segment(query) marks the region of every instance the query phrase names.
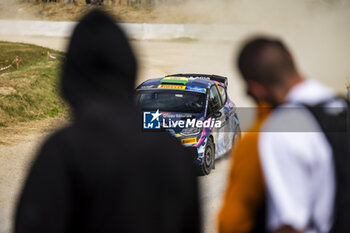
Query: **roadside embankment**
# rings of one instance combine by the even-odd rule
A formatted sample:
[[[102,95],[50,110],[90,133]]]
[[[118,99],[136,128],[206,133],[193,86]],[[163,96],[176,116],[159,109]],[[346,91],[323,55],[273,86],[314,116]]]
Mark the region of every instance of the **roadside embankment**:
[[[37,120],[49,117],[61,117],[66,111],[66,107],[61,99],[58,95],[58,77],[62,53],[39,46],[21,43],[4,42],[0,42],[1,53],[0,56],[0,127],[5,127],[22,122]]]

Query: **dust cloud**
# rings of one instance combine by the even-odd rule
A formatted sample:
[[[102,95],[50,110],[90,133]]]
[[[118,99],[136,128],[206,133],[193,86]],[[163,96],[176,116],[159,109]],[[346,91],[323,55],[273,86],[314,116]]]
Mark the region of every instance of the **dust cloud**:
[[[345,94],[346,86],[350,81],[350,66],[347,64],[350,59],[350,1],[344,0],[286,0],[282,1],[276,0],[264,0],[260,1],[248,0],[192,0],[188,1],[184,4],[180,4],[175,0],[167,8],[169,17],[183,17],[189,22],[201,22],[216,24],[231,24],[237,27],[238,35],[234,43],[235,47],[232,53],[234,61],[237,53],[237,49],[240,45],[241,41],[254,35],[269,35],[282,39],[290,48],[302,73],[308,78],[317,79],[334,88],[342,94]],[[217,35],[218,41],[223,35]],[[239,74],[234,69],[235,75]]]

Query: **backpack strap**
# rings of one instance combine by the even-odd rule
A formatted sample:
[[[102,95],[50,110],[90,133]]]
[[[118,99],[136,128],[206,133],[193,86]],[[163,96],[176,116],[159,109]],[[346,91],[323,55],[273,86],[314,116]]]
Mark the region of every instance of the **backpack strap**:
[[[334,132],[345,132],[349,130],[350,117],[349,110],[350,102],[346,99],[342,97],[335,97],[319,103],[315,105],[302,104],[305,108],[309,110],[316,119],[320,126],[322,130],[329,140],[327,133]],[[335,107],[329,106],[332,102],[336,102],[337,101],[343,103],[344,107]]]
[[[303,104],[312,114],[319,124],[332,148],[335,173],[335,182],[336,186],[333,215],[333,224],[330,232],[335,233],[350,232],[350,223],[349,219],[350,213],[350,105],[349,101],[341,97],[336,97],[313,106]],[[342,101],[346,104],[344,108],[333,109],[326,106],[333,101]],[[313,220],[311,219],[310,223],[314,228]],[[336,110],[338,111],[331,111]]]

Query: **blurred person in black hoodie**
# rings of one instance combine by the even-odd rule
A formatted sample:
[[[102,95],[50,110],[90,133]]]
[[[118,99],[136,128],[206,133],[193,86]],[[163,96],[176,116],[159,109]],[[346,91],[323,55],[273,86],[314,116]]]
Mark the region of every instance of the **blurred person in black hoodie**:
[[[73,121],[70,126],[58,131],[48,139],[41,149],[30,170],[20,197],[15,218],[15,233],[33,232],[37,233],[80,232],[88,233],[93,232],[103,233],[122,232],[138,233],[142,232],[157,233],[200,232],[200,226],[197,181],[191,163],[191,154],[173,137],[164,133],[141,133],[140,114],[134,104],[133,91],[137,68],[136,59],[123,32],[110,16],[99,10],[94,10],[86,15],[76,27],[71,39],[61,78],[61,88],[63,96],[71,106],[73,111]]]

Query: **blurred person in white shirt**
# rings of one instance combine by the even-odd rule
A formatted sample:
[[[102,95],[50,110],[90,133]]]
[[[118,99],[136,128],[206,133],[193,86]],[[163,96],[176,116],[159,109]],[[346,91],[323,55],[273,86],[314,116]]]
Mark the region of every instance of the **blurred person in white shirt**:
[[[329,232],[333,223],[333,213],[335,193],[335,183],[334,166],[332,156],[332,148],[314,116],[304,105],[314,105],[335,97],[334,91],[326,86],[312,79],[306,79],[300,74],[295,65],[291,54],[282,42],[273,38],[261,37],[248,41],[242,49],[239,58],[238,65],[247,86],[248,92],[257,100],[266,102],[274,106],[274,111],[264,123],[259,139],[259,154],[267,189],[267,230],[274,232]],[[335,107],[343,103],[332,103]]]

